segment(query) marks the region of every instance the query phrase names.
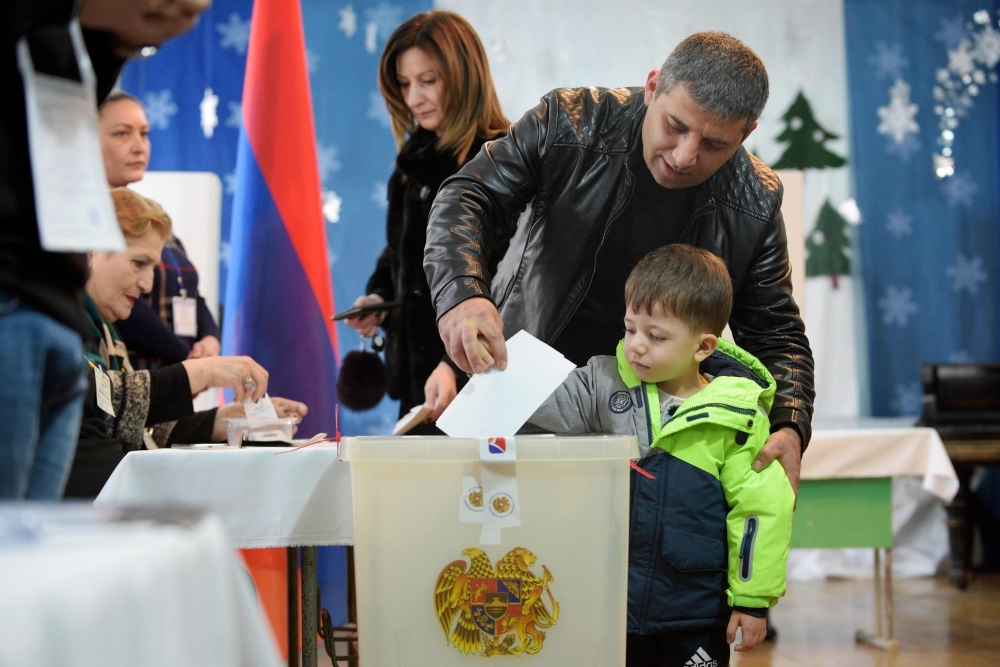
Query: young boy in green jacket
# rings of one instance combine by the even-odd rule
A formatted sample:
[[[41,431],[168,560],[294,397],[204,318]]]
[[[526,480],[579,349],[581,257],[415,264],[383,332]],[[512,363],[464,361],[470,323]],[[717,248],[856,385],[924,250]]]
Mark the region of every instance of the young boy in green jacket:
[[[532,423],[557,433],[613,433],[637,436],[643,456],[633,464],[629,553],[627,667],[721,667],[728,664],[737,628],[743,629],[737,652],[756,648],[766,633],[766,612],[784,593],[786,566],[795,496],[782,468],[775,463],[758,473],[750,466],[769,435],[768,415],[776,384],[762,363],[742,349],[719,338],[732,308],[732,286],[724,263],[709,252],[685,245],[669,245],[647,254],[631,273],[626,284],[625,336],[614,356],[595,357],[574,372],[531,418]]]

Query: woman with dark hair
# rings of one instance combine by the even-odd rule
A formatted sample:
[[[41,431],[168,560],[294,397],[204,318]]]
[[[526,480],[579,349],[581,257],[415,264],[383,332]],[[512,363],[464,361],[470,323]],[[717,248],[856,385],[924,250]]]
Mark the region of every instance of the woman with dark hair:
[[[448,359],[438,333],[436,319],[422,265],[428,215],[438,188],[489,141],[506,133],[510,123],[503,115],[491,78],[484,48],[470,24],[458,15],[438,10],[415,15],[396,29],[386,44],[379,67],[379,86],[390,114],[393,132],[399,151],[388,188],[387,243],[367,284],[367,295],[356,299],[354,306],[401,300],[399,309],[347,320],[347,324],[364,336],[374,336],[381,324],[387,332],[386,355],[390,397],[399,399],[401,417],[421,403],[432,408],[427,421],[435,421],[456,395],[460,378],[466,378]],[[494,270],[507,244],[498,244],[490,259]]]

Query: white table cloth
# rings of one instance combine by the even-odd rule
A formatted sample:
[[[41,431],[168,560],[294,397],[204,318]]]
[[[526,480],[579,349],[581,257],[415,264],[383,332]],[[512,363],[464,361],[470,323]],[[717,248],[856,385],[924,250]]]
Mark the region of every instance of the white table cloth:
[[[900,578],[934,575],[948,551],[947,518],[942,503],[950,501],[958,490],[957,476],[937,432],[932,429],[913,427],[914,417],[898,418],[818,419],[813,422],[813,437],[802,462],[802,479],[823,479],[853,477],[893,477],[893,577]],[[869,549],[792,549],[789,555],[787,579],[794,581],[805,581],[833,577],[870,578],[873,570],[873,552]]]
[[[232,554],[221,521],[207,514],[188,526],[140,521],[106,521],[110,511],[81,506],[8,504],[0,506],[0,665],[7,667],[136,667],[277,667],[281,660],[246,576]]]
[[[120,463],[95,501],[96,506],[108,504],[129,505],[184,504],[208,509],[221,518],[232,548],[251,548],[347,545],[353,542],[352,502],[349,463],[338,461],[335,446],[315,445],[301,449],[252,447],[214,450],[167,449],[131,452]]]
[[[932,428],[912,427],[912,418],[900,419],[862,419],[838,421],[818,421],[814,425],[813,436],[802,462],[801,479],[825,479],[843,477],[892,477],[915,476],[922,478],[923,488],[946,502],[951,502],[958,490],[958,478],[938,433]]]

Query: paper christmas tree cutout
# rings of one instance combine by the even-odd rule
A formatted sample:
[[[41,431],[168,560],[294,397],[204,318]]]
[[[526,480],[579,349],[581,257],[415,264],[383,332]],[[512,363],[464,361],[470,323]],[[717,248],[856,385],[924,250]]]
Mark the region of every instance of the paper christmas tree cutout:
[[[792,104],[782,117],[785,123],[785,129],[776,139],[780,142],[787,142],[788,146],[782,156],[772,167],[776,169],[817,169],[842,167],[847,161],[824,147],[826,141],[839,138],[839,136],[821,127],[814,117],[811,106],[805,96],[800,91]]]
[[[827,275],[831,277],[834,289],[838,288],[838,275],[850,275],[850,263],[851,247],[849,223],[826,199],[821,209],[815,227],[806,240],[806,247],[808,255],[806,263],[806,276],[810,277]]]

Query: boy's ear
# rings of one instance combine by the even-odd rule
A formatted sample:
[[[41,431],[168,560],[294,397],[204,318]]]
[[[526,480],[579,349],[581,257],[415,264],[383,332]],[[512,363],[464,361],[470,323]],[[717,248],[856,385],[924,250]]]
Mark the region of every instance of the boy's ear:
[[[718,336],[711,333],[704,333],[702,336],[697,350],[693,358],[700,363],[714,353],[718,347]]]

